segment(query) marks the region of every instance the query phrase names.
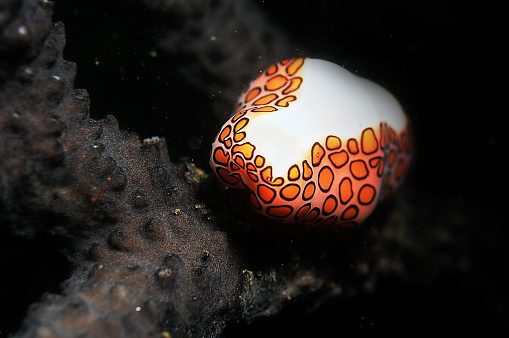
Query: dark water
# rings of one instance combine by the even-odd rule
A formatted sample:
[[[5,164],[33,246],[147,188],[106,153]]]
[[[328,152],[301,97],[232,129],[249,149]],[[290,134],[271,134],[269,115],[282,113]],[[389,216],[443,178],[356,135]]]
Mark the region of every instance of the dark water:
[[[503,214],[505,198],[498,194],[506,191],[505,167],[501,162],[508,152],[503,143],[505,136],[500,103],[507,89],[502,72],[506,56],[501,53],[506,41],[507,21],[500,7],[485,2],[482,6],[416,6],[360,5],[316,0],[300,4],[276,1],[255,1],[261,10],[301,47],[298,53],[335,62],[383,85],[398,97],[413,121],[416,140],[416,155],[413,169],[407,183],[421,197],[418,201],[424,210],[430,210],[432,221],[440,222],[443,213],[457,212],[463,230],[470,242],[466,252],[458,249],[466,244],[452,242],[450,250],[469,257],[475,266],[466,274],[444,273],[430,284],[410,284],[400,280],[382,280],[374,294],[331,303],[312,313],[306,308],[295,306],[284,311],[279,317],[259,322],[248,328],[241,326],[227,330],[226,336],[291,335],[301,337],[332,332],[334,336],[365,330],[400,333],[462,331],[473,327],[506,330],[507,284],[505,229],[507,222]],[[119,119],[121,128],[138,132],[142,138],[154,135],[167,137],[171,158],[189,157],[200,167],[207,168],[209,145],[220,123],[212,112],[210,95],[195,90],[183,75],[169,67],[178,67],[179,55],[172,59],[153,56],[158,37],[169,25],[138,5],[119,1],[61,1],[56,4],[56,18],[66,24],[68,41],[64,56],[78,64],[77,88],[87,88],[91,97],[91,113],[97,119],[111,113]],[[19,240],[3,245],[0,271],[5,271],[0,286],[2,297],[2,334],[18,326],[29,303],[37,300],[45,290],[58,291],[58,284],[69,272],[69,267],[59,253],[45,251],[42,245],[34,245]],[[56,268],[47,261],[60,262],[61,270]],[[200,112],[197,117],[187,112]]]

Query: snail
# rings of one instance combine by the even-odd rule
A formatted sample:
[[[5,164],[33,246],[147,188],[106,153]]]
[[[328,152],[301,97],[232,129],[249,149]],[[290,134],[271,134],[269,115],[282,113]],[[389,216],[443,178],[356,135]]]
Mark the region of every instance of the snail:
[[[241,188],[250,190],[250,202],[257,212],[283,222],[320,223],[343,226],[359,224],[371,214],[378,202],[393,191],[402,181],[408,169],[412,152],[408,119],[401,106],[391,94],[379,85],[355,75],[338,65],[324,60],[309,58],[292,58],[270,66],[254,80],[239,98],[234,114],[222,127],[212,145],[210,165],[221,181],[233,188]]]

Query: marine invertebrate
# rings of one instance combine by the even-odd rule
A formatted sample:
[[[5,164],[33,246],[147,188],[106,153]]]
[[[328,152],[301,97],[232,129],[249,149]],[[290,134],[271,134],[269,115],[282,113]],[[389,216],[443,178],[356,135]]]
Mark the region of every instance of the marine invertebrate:
[[[297,221],[307,223],[348,224],[361,222],[372,212],[378,200],[399,185],[407,170],[410,158],[409,130],[407,118],[398,102],[386,90],[370,81],[361,78],[330,62],[307,58],[296,58],[285,60],[266,69],[239,98],[235,114],[225,123],[213,144],[210,163],[219,178],[226,184],[233,187],[251,189],[250,200],[256,211],[282,221]]]

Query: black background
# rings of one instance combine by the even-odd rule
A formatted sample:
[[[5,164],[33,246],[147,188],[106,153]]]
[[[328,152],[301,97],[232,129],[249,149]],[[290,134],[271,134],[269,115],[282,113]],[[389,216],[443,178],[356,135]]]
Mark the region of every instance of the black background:
[[[328,333],[333,337],[365,330],[413,335],[417,332],[437,333],[466,331],[472,328],[506,331],[507,287],[505,217],[507,157],[506,139],[506,56],[502,51],[507,42],[507,16],[503,8],[486,2],[481,5],[380,5],[315,0],[299,4],[292,1],[255,1],[256,5],[299,46],[298,54],[330,60],[383,85],[399,98],[412,120],[416,138],[416,154],[413,169],[406,184],[420,197],[416,202],[431,213],[430,219],[439,223],[443,213],[458,213],[469,241],[468,260],[474,262],[474,267],[464,274],[442,272],[432,283],[410,284],[400,280],[382,280],[373,294],[329,303],[316,312],[301,306],[291,306],[278,317],[261,321],[249,327],[241,326],[228,329],[225,336],[293,335],[299,337]],[[67,34],[65,58],[78,64],[76,87],[88,89],[91,99],[91,114],[98,119],[112,113],[119,119],[121,128],[138,132],[142,138],[155,135],[167,137],[171,159],[190,158],[200,167],[208,169],[209,146],[222,121],[218,121],[211,108],[214,97],[196,90],[178,71],[178,57],[154,57],[153,50],[157,50],[157,36],[163,36],[167,25],[139,4],[119,1],[57,1],[55,19],[65,22]],[[15,330],[22,319],[29,304],[38,300],[44,291],[58,292],[60,282],[70,274],[70,267],[58,250],[58,242],[49,250],[45,240],[31,241],[2,235],[0,293],[2,301],[0,334]],[[457,247],[453,240],[450,249],[453,255]],[[199,119],[187,112],[199,112]]]

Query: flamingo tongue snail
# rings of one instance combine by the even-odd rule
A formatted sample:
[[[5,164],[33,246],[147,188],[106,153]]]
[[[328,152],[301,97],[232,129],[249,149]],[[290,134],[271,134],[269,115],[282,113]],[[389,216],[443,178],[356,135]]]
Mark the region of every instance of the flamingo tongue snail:
[[[296,58],[285,60],[266,69],[239,98],[235,114],[224,124],[212,146],[210,164],[216,174],[224,183],[231,187],[249,189],[251,205],[261,214],[286,222],[320,223],[344,225],[362,222],[373,210],[378,201],[395,189],[405,176],[411,157],[411,148],[409,140],[409,122],[397,100],[386,90],[374,83],[359,77],[337,65],[323,60],[307,58]]]

